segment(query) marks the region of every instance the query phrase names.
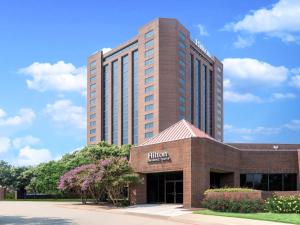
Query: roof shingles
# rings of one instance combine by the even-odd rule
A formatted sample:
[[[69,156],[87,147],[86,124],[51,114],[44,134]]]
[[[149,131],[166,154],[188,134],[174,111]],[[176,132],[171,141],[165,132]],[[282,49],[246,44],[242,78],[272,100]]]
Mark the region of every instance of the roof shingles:
[[[213,139],[212,137],[197,128],[184,119],[182,119],[168,128],[164,130],[155,136],[147,140],[139,146],[144,146],[149,145],[172,141],[189,138],[194,137],[206,138]]]

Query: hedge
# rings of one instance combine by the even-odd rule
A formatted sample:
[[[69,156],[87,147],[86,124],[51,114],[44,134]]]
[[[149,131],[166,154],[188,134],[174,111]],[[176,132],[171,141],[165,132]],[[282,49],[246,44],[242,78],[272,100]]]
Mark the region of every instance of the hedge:
[[[277,213],[300,213],[300,195],[294,196],[278,196],[274,195],[273,197],[267,199],[266,203],[266,207],[267,211]]]
[[[224,187],[226,188],[219,188],[213,189],[209,189],[204,192],[204,195],[208,194],[206,193],[215,192],[256,192],[257,190],[246,188],[230,188]]]
[[[202,202],[202,206],[211,210],[223,212],[227,212],[248,213],[252,213],[263,212],[265,208],[265,204],[263,200],[253,199],[247,199],[235,200],[227,199],[223,198],[225,199],[206,199]]]

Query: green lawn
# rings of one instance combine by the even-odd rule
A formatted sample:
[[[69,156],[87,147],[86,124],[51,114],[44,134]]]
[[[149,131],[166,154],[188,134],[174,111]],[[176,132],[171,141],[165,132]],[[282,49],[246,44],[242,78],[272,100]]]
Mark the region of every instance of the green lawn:
[[[300,214],[287,214],[267,213],[233,213],[221,212],[217,212],[209,210],[197,210],[199,211],[194,211],[195,214],[210,215],[218,216],[231,217],[242,218],[260,220],[270,221],[274,221],[278,222],[295,224],[300,225]]]

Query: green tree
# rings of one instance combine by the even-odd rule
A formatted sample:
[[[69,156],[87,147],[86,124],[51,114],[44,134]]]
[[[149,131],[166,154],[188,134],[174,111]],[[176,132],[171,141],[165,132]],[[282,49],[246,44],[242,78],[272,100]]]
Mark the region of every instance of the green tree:
[[[12,183],[13,178],[11,172],[11,168],[13,167],[6,162],[2,160],[0,162],[0,186],[4,187],[5,188],[10,187]]]
[[[33,176],[30,183],[26,189],[33,193],[57,194],[61,192],[57,189],[57,185],[61,176],[72,169],[78,167],[82,165],[90,164],[104,158],[111,157],[125,157],[129,159],[130,145],[126,145],[118,146],[109,144],[105,142],[101,142],[96,145],[91,145],[87,146],[80,150],[74,151],[76,152],[66,154],[59,160],[41,164],[32,169]]]

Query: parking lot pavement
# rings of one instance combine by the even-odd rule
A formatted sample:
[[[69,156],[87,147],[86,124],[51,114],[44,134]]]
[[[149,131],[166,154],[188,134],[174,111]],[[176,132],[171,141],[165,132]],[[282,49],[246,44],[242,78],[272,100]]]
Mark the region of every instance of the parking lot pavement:
[[[132,213],[143,214],[153,215],[171,217],[178,216],[192,213],[192,211],[185,209],[184,209],[182,205],[172,204],[141,204],[139,205],[131,206],[120,210],[120,211]]]
[[[82,205],[78,203],[70,202],[51,202],[17,201],[0,201],[0,224],[3,225],[74,225],[156,225],[182,225],[186,224],[199,225],[285,225],[280,223],[269,222],[235,218],[200,215],[192,214],[191,211],[184,209],[179,205],[140,205],[124,208],[105,207],[98,205]]]

